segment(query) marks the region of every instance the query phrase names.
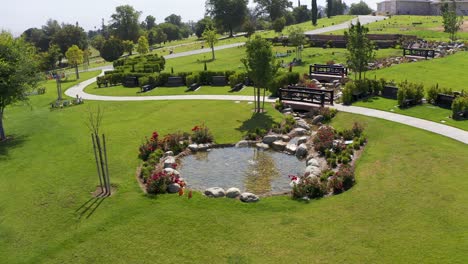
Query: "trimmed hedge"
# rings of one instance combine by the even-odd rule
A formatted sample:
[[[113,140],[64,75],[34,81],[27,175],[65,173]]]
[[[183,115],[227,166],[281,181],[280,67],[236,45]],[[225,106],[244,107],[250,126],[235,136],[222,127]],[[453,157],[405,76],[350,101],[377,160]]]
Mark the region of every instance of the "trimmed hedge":
[[[300,79],[300,74],[297,72],[289,72],[285,73],[281,73],[277,74],[273,80],[268,88],[268,89],[275,97],[278,93],[278,89],[286,87],[288,85],[294,85],[298,83]]]

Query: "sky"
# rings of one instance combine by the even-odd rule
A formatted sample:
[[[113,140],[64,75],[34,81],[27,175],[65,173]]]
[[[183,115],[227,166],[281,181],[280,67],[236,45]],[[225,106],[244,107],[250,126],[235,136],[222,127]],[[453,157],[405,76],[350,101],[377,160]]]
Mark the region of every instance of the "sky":
[[[17,36],[29,28],[34,27],[40,28],[50,18],[57,20],[60,23],[64,22],[74,24],[78,21],[80,25],[87,31],[100,27],[103,17],[106,24],[110,21],[110,14],[114,13],[116,6],[128,4],[132,6],[138,11],[142,11],[141,19],[143,19],[148,15],[153,15],[156,19],[157,24],[163,22],[164,18],[174,13],[181,16],[183,21],[187,21],[191,20],[196,21],[202,18],[205,12],[205,0],[133,0],[129,1],[109,0],[80,0],[76,1],[64,0],[0,0],[0,30],[6,30]],[[376,9],[376,3],[380,0],[366,0],[371,8]],[[300,4],[306,4],[310,7],[310,0],[302,0]],[[354,2],[358,2],[358,0],[343,0],[349,5]],[[325,6],[325,0],[318,0],[318,5]],[[297,0],[292,0],[293,6],[297,6]],[[252,0],[250,0],[249,5],[253,5]]]

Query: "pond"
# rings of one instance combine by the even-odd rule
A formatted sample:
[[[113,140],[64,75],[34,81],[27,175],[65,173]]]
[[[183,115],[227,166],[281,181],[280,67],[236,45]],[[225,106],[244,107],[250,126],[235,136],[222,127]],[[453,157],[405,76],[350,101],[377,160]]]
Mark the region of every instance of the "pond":
[[[220,187],[226,189],[233,187],[239,188],[243,192],[251,192],[259,195],[278,194],[291,191],[289,175],[296,175],[303,174],[306,166],[305,162],[299,160],[294,156],[272,151],[261,150],[254,148],[238,148],[232,147],[213,149],[208,152],[198,152],[183,158],[179,170],[182,176],[187,182],[189,188],[202,191],[211,187]]]

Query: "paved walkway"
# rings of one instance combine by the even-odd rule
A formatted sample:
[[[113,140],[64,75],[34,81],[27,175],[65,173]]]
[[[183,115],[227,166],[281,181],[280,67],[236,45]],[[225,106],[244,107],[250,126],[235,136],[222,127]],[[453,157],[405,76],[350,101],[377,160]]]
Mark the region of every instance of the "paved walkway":
[[[378,110],[353,106],[345,106],[337,104],[333,107],[340,111],[374,117],[383,119],[407,125],[425,130],[451,138],[464,143],[468,145],[468,132],[460,129],[437,123],[417,118],[402,115]],[[75,97],[78,96],[86,100],[111,101],[152,101],[175,100],[216,100],[239,101],[252,101],[255,99],[251,96],[219,95],[185,95],[163,96],[104,96],[88,94],[83,91],[85,87],[96,81],[96,78],[93,78],[76,85],[66,90],[65,94],[71,97]],[[266,102],[274,102],[277,98],[267,98]]]
[[[321,34],[325,33],[340,30],[348,29],[351,24],[354,24],[359,20],[362,25],[363,25],[383,20],[387,17],[383,16],[377,16],[363,15],[346,22],[339,24],[322,28],[311,30],[304,33],[307,35]]]

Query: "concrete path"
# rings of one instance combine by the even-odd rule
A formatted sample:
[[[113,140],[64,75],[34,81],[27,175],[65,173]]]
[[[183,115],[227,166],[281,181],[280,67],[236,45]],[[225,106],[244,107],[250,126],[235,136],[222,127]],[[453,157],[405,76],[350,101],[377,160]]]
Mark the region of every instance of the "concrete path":
[[[187,51],[173,54],[167,55],[164,56],[165,59],[169,59],[181,57],[194,55],[199,54],[207,53],[211,52],[211,48],[203,48],[203,49]],[[244,42],[238,42],[240,43],[235,43],[231,44],[218,46],[214,47],[214,49],[215,51],[220,50],[238,47],[243,45],[246,43]]]
[[[352,106],[345,106],[337,104],[333,107],[340,111],[374,117],[383,119],[407,125],[418,128],[448,137],[464,143],[468,145],[468,132],[463,130],[434,122],[393,113],[367,108]],[[96,81],[96,78],[93,78],[76,85],[66,90],[65,94],[71,97],[75,97],[78,96],[86,100],[111,101],[152,101],[175,100],[214,100],[237,101],[252,101],[254,100],[253,96],[218,95],[185,95],[163,96],[104,96],[88,94],[83,91],[85,87]],[[277,98],[267,98],[265,102],[274,102]]]
[[[387,17],[383,16],[377,16],[363,15],[346,22],[340,24],[312,30],[305,32],[306,35],[310,35],[321,34],[334,31],[348,29],[351,24],[354,24],[359,20],[362,25],[363,25],[383,20]]]

